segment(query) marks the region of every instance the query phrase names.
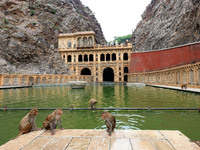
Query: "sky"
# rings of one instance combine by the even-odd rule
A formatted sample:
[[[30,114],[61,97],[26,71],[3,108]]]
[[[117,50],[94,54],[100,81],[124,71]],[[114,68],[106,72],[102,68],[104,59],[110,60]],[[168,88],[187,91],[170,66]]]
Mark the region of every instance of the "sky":
[[[96,18],[100,24],[104,35],[107,41],[113,41],[115,36],[124,36],[132,33],[141,19],[142,19],[141,16],[150,2],[152,1],[150,0],[101,0],[81,0],[83,4],[83,5],[88,6],[95,15]]]

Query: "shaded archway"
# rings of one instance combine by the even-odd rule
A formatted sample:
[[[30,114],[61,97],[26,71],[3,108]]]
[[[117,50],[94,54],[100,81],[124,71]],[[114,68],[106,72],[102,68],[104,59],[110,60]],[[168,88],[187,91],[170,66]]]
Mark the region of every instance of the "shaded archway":
[[[112,55],[112,61],[116,61],[116,54],[114,52]]]
[[[101,54],[100,59],[100,61],[105,61],[105,57],[104,54]]]
[[[89,57],[89,61],[93,61],[93,54],[90,54]]]
[[[128,80],[128,76],[126,74],[124,77],[124,82],[127,82]]]
[[[124,67],[124,73],[128,73],[128,67]]]
[[[110,61],[110,54],[106,54],[106,61]]]
[[[114,72],[112,68],[107,67],[107,68],[104,69],[103,74],[103,81],[115,82],[114,81]]]
[[[88,55],[85,54],[84,57],[84,62],[87,62],[88,60]]]
[[[90,69],[86,68],[85,68],[81,70],[81,75],[91,75],[91,73]]]
[[[128,53],[124,53],[123,58],[123,60],[128,60]]]
[[[78,61],[81,62],[83,61],[82,56],[83,55],[79,55],[78,57]]]
[[[68,54],[67,61],[67,62],[71,62],[71,58],[72,59],[70,54],[69,56]]]

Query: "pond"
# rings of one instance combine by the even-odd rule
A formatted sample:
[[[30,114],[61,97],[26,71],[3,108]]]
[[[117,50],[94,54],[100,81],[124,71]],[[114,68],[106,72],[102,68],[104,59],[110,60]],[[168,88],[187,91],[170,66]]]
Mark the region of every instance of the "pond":
[[[39,108],[68,108],[72,106],[75,108],[87,108],[89,99],[93,98],[98,100],[97,107],[118,108],[149,107],[147,106],[156,107],[200,107],[200,95],[198,94],[184,92],[172,90],[150,87],[146,86],[144,87],[120,85],[90,85],[83,89],[72,89],[68,86],[54,86],[38,87],[19,89],[0,90],[0,107],[7,105],[8,108],[32,108],[37,106]],[[197,110],[191,111],[149,111],[146,110],[142,111],[108,111],[116,117],[117,124],[116,129],[154,130],[178,130],[193,140],[200,140],[200,130],[199,126],[200,118],[200,114]],[[72,111],[64,109],[62,117],[62,124],[64,128],[69,129],[106,129],[105,123],[101,118],[101,110],[87,110],[83,111],[77,110]],[[20,120],[30,111],[28,110],[9,110],[8,112],[0,111],[0,145],[6,142],[17,135],[19,131],[18,130]],[[40,110],[36,120],[37,127],[42,127],[43,119],[54,110]]]

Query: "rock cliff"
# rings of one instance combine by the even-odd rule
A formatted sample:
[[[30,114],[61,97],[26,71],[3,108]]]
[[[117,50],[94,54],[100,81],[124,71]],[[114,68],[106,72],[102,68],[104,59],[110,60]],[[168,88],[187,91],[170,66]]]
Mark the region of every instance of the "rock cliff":
[[[200,0],[152,0],[150,4],[147,7],[145,11],[142,15],[142,20],[138,24],[132,35],[133,51],[148,51],[167,48],[194,42],[200,41]]]
[[[0,3],[0,70],[1,69],[0,73],[37,73],[44,74],[42,73],[51,74],[68,74],[68,67],[63,63],[59,54],[57,50],[58,45],[57,40],[57,36],[61,33],[70,33],[82,31],[89,31],[93,30],[96,34],[95,41],[100,44],[105,44],[105,39],[100,26],[91,10],[83,5],[80,0],[1,0]]]

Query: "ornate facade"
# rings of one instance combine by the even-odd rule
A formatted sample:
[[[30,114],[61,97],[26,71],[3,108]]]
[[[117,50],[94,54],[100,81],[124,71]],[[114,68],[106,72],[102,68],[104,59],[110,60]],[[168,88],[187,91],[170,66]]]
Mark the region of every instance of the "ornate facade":
[[[64,62],[70,66],[70,74],[78,76],[79,75],[91,75],[93,78],[93,82],[101,83],[106,81],[117,82],[123,82],[127,81],[127,76],[129,69],[130,58],[132,47],[131,43],[111,45],[110,46],[104,45],[97,45],[95,42],[95,33],[92,31],[88,31],[84,32],[79,32],[72,34],[60,34],[58,38],[59,52],[61,55]]]

